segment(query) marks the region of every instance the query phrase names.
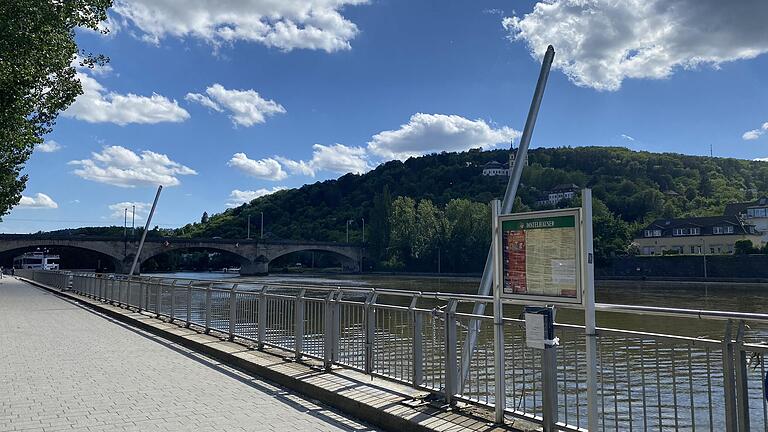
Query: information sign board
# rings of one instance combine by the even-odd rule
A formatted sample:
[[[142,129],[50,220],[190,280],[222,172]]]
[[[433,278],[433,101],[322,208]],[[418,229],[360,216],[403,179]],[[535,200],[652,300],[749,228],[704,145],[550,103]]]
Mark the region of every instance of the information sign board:
[[[499,237],[496,268],[500,269],[501,297],[511,299],[522,299],[552,304],[582,304],[581,280],[583,268],[581,209],[573,209],[533,212],[499,216],[497,227]]]

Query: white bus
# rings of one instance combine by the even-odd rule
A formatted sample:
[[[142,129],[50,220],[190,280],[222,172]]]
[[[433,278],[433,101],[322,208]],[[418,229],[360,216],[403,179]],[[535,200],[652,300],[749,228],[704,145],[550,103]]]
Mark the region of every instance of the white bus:
[[[16,269],[27,269],[50,270],[59,270],[59,255],[50,254],[43,252],[29,252],[14,258],[14,262],[13,267]]]

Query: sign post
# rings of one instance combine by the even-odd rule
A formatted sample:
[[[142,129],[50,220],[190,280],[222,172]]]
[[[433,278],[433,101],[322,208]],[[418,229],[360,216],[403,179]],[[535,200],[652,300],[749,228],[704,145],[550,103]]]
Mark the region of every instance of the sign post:
[[[506,407],[505,368],[504,330],[503,325],[503,305],[501,299],[501,283],[502,279],[500,266],[494,264],[493,269],[494,319],[494,361],[495,383],[495,420],[497,424],[502,424],[504,420],[504,411]],[[491,202],[493,242],[492,252],[495,264],[500,261],[500,232],[499,215],[501,207],[501,202],[497,199]]]
[[[592,189],[582,189],[582,211],[584,215],[583,231],[586,259],[583,284],[584,298],[585,322],[586,357],[587,369],[588,431],[598,431],[597,380],[597,341],[595,311],[594,266],[592,211]]]

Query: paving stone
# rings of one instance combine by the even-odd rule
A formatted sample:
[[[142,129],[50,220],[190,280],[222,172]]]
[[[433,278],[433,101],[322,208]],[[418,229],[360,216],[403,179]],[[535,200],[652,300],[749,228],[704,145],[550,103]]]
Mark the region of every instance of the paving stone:
[[[158,430],[265,431],[278,430],[363,431],[371,428],[335,411],[228,367],[206,357],[95,313],[45,291],[6,276],[0,283],[0,430],[75,431],[139,431]]]

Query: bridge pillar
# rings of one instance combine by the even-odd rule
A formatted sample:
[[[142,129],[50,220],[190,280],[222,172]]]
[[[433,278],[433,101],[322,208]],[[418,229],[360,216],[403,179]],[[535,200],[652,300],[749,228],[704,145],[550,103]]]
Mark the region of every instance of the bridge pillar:
[[[245,262],[241,265],[240,274],[243,275],[269,275],[269,260],[262,255],[251,261]]]

